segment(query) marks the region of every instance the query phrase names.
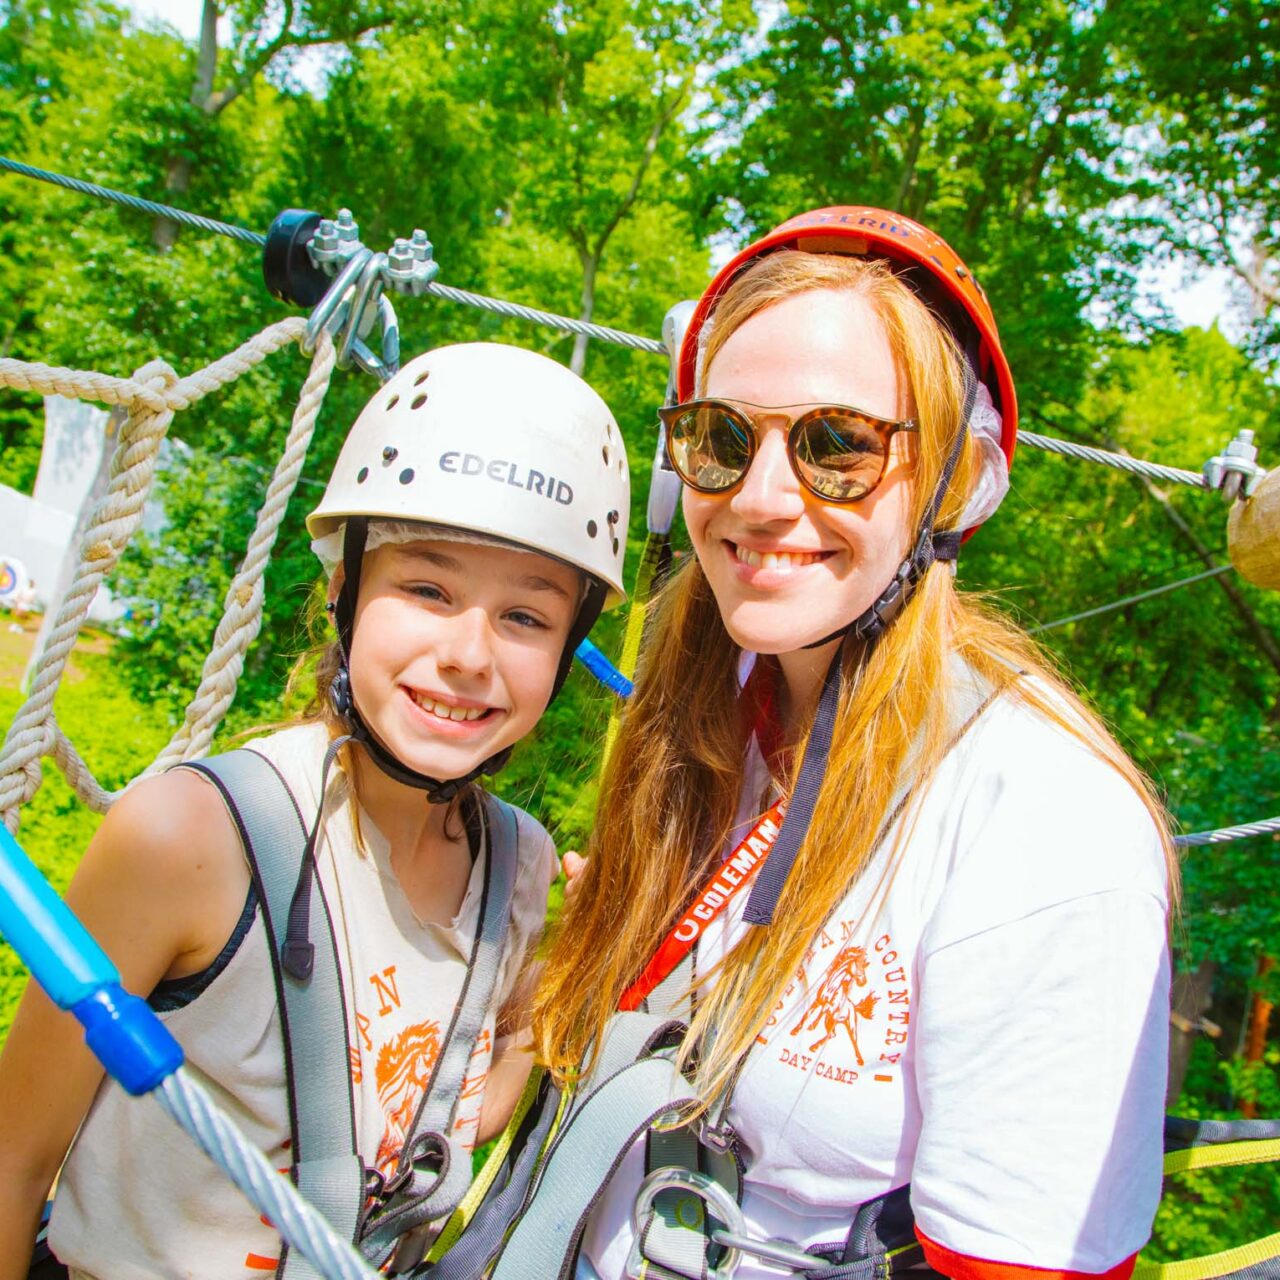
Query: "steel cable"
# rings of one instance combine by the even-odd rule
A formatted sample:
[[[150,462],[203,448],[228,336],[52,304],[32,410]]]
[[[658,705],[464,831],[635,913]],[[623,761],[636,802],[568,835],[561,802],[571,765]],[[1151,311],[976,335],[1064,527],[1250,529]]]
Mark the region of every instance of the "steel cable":
[[[1181,588],[1231,571],[1235,566],[1229,564],[1218,566],[1191,576],[1122,598],[1107,604],[1099,606],[1028,629],[1027,634],[1037,634],[1064,626],[1074,622],[1101,615]]]
[[[45,182],[258,247],[266,244],[266,236],[243,228],[33,166],[0,156],[0,170]],[[657,340],[432,282],[425,291],[445,300],[655,354],[666,354],[666,347]],[[1037,449],[1155,479],[1208,491],[1209,487],[1203,475],[1024,430],[1019,433],[1020,442]],[[1280,831],[1280,818],[1267,821],[1177,837],[1179,845],[1210,844]],[[1043,631],[1156,595],[1211,575],[1207,573],[1034,629]]]
[[[273,1224],[290,1247],[302,1255],[328,1280],[377,1280],[377,1273],[364,1261],[354,1247],[337,1236],[326,1219],[301,1196],[291,1181],[275,1170],[262,1152],[251,1144],[184,1067],[163,1081],[153,1093],[164,1109],[246,1197],[252,1206]]]
[[[1020,430],[1018,434],[1018,443],[1061,455],[1096,463],[1135,474],[1201,489],[1209,489],[1204,476],[1200,473],[1153,463],[1060,439]]]
[[[655,354],[666,354],[666,348],[659,340],[433,282],[424,291],[442,299],[505,316]],[[36,179],[199,229],[260,247],[266,244],[266,236],[240,227],[39,168],[0,156],[0,170]],[[1018,441],[1034,448],[1156,479],[1202,489],[1209,488],[1203,476],[1198,473],[1138,459],[1023,430]]]
[[[1258,836],[1280,833],[1280,817],[1197,833],[1192,833],[1175,837],[1174,844],[1180,847],[1192,847],[1218,844]]]

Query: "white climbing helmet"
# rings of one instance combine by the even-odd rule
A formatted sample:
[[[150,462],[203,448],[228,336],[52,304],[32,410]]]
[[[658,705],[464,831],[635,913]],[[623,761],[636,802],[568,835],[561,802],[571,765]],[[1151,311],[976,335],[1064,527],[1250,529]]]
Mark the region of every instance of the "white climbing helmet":
[[[349,516],[428,522],[494,537],[551,556],[583,570],[608,587],[607,608],[626,598],[622,575],[630,497],[628,463],[620,431],[606,403],[583,380],[555,361],[525,349],[494,342],[439,347],[412,360],[372,397],[348,433],[321,502],[306,520],[309,533],[318,540],[340,531]]]

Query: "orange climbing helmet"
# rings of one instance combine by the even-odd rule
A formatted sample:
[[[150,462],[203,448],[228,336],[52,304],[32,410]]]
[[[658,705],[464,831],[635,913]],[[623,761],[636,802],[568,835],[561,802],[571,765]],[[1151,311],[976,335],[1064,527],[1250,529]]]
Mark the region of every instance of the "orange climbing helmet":
[[[1017,403],[1011,371],[1004,355],[991,307],[975,276],[941,237],[913,220],[882,209],[865,206],[835,206],[806,212],[791,218],[740,252],[718,272],[698,302],[682,343],[678,372],[678,394],[681,401],[693,398],[700,333],[718,301],[735,277],[757,258],[782,247],[809,252],[881,257],[891,261],[950,329],[989,391],[1002,420],[1001,447],[1008,463],[1013,461],[1017,424]]]

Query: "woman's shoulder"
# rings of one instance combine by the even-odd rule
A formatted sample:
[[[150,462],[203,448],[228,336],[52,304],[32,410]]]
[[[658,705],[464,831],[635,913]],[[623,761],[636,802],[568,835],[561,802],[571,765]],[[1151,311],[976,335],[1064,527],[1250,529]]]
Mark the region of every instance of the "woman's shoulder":
[[[1043,708],[1012,691],[993,698],[952,750],[929,796],[943,830],[949,898],[961,900],[973,920],[1026,913],[1076,898],[1119,890],[1166,900],[1168,877],[1161,826],[1134,781],[1110,760],[1089,721],[1058,691],[1044,684],[1035,689]]]
[[[1103,737],[1082,707],[1064,691],[1035,676],[1021,678],[1017,684],[992,698],[953,749],[977,779],[998,780],[1006,787],[1015,786],[1031,796],[1061,800],[1076,793],[1095,806],[1104,805],[1115,810],[1113,817],[1144,815],[1146,824],[1154,824],[1150,812],[1134,785],[1108,756],[1118,750],[1110,740]]]

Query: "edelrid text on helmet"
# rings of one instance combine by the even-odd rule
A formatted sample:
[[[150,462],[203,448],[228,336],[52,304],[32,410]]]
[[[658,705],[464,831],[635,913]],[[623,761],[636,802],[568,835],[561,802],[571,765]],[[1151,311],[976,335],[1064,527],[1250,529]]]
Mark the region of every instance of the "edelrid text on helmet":
[[[334,532],[351,516],[430,522],[494,537],[574,565],[608,588],[608,605],[624,598],[623,559],[630,494],[628,463],[620,431],[606,404],[584,381],[560,364],[531,351],[503,344],[475,343],[443,347],[415,358],[374,395],[348,433],[322,500],[307,520],[314,538]]]

